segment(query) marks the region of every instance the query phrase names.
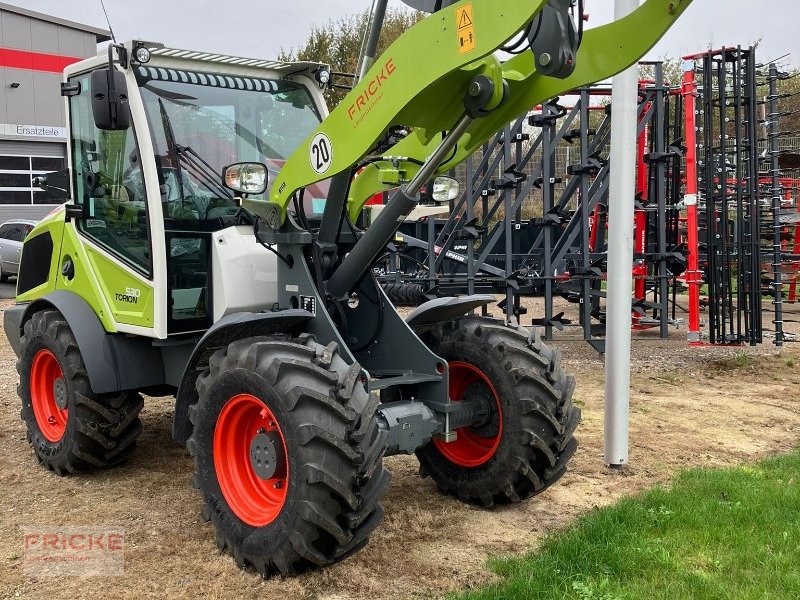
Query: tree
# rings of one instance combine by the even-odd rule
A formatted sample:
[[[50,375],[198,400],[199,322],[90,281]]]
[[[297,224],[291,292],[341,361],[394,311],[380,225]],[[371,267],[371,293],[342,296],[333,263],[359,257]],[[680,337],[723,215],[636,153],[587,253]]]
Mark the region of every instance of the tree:
[[[335,20],[330,20],[325,26],[312,28],[307,40],[297,48],[281,49],[279,59],[285,61],[313,61],[330,64],[334,72],[353,74],[357,72],[363,40],[368,26],[369,9],[359,14],[345,16]],[[386,16],[381,33],[378,49],[378,56],[404,32],[423,18],[425,13],[397,8],[387,10]],[[327,102],[332,110],[344,98],[349,90],[334,88],[325,92]]]
[[[783,73],[782,78],[777,81],[779,122],[779,131],[781,135],[781,148],[798,148],[797,139],[800,134],[800,69],[793,68],[788,70],[780,69]],[[766,96],[769,88],[765,85],[759,89],[761,95]],[[768,67],[764,67],[764,72],[768,74]]]

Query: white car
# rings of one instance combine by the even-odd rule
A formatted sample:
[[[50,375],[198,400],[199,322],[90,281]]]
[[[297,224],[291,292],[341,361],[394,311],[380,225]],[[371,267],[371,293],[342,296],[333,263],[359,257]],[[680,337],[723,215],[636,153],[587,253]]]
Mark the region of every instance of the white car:
[[[19,269],[19,264],[22,250],[23,242],[28,233],[32,230],[37,221],[20,219],[8,220],[0,226],[0,282],[6,282],[10,276],[17,276]]]

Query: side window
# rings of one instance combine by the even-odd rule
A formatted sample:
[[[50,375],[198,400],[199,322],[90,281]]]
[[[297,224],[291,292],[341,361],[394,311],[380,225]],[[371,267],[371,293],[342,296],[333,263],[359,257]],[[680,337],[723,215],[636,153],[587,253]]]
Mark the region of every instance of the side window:
[[[25,238],[27,233],[22,225],[17,225],[13,227],[9,233],[8,239],[12,241],[22,242]]]
[[[73,159],[76,202],[84,206],[86,217],[78,223],[79,230],[128,264],[149,275],[151,271],[151,259],[145,188],[133,126],[123,131],[105,131],[95,128],[91,105],[90,74],[85,74],[71,79],[80,83],[81,92],[70,99],[71,149]]]
[[[9,239],[10,231],[11,233],[12,225],[10,224],[5,224],[1,226],[0,227],[0,239]]]

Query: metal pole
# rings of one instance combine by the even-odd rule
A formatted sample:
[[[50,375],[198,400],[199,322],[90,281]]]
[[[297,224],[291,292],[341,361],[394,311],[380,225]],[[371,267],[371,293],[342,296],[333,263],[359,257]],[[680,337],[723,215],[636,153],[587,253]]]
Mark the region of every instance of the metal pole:
[[[632,301],[633,233],[637,128],[637,100],[638,66],[634,65],[612,79],[612,123],[610,167],[609,222],[607,304],[607,323],[604,418],[604,461],[611,466],[622,466],[628,462],[629,428],[631,318]],[[615,20],[622,19],[640,6],[638,0],[615,0]]]
[[[381,31],[383,26],[388,0],[374,0],[371,12],[371,19],[364,49],[361,59],[358,80],[361,80],[369,70],[375,61]]]
[[[690,345],[700,343],[700,316],[699,293],[701,281],[699,266],[699,248],[697,203],[698,183],[696,127],[695,97],[697,93],[697,84],[695,76],[695,65],[693,61],[685,61],[682,66],[683,74],[682,94],[684,102],[684,106],[686,158],[686,186],[684,200],[687,212],[687,227],[688,265],[686,276],[687,283],[689,290],[689,324],[687,338]]]
[[[511,215],[513,193],[512,188],[504,185],[500,191],[504,212],[503,224],[505,236],[505,248],[504,246],[505,259],[504,263],[505,269],[505,277],[509,279],[505,286],[506,306],[505,305],[506,321],[509,324],[516,323],[514,319],[514,290],[511,283],[511,279],[513,271],[512,254],[513,250],[512,243],[512,213]],[[511,126],[507,125],[504,130],[502,150],[503,150],[503,162],[502,167],[505,171],[511,161]]]

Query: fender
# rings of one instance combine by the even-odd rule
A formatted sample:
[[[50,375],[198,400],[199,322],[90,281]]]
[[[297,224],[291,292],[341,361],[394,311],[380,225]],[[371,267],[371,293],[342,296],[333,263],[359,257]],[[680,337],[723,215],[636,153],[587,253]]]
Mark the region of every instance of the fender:
[[[467,296],[437,298],[422,304],[411,312],[406,319],[407,324],[417,335],[432,328],[436,323],[461,317],[476,308],[481,307],[496,301],[494,295],[484,294]]]
[[[106,332],[94,311],[84,299],[70,291],[59,290],[48,294],[28,304],[18,304],[6,310],[4,317],[5,332],[16,354],[20,353],[20,339],[24,332],[24,325],[36,312],[49,309],[56,309],[64,316],[78,344],[78,348],[84,361],[92,390],[100,394],[154,387],[164,384],[164,371],[160,350],[154,348],[150,339]]]
[[[183,372],[177,394],[173,424],[173,440],[184,445],[191,435],[192,427],[188,417],[189,407],[197,401],[196,381],[199,375],[207,366],[210,356],[217,350],[225,347],[233,341],[248,337],[292,332],[315,317],[309,312],[298,308],[280,311],[259,313],[244,312],[227,315],[215,323],[204,335],[196,345]]]

